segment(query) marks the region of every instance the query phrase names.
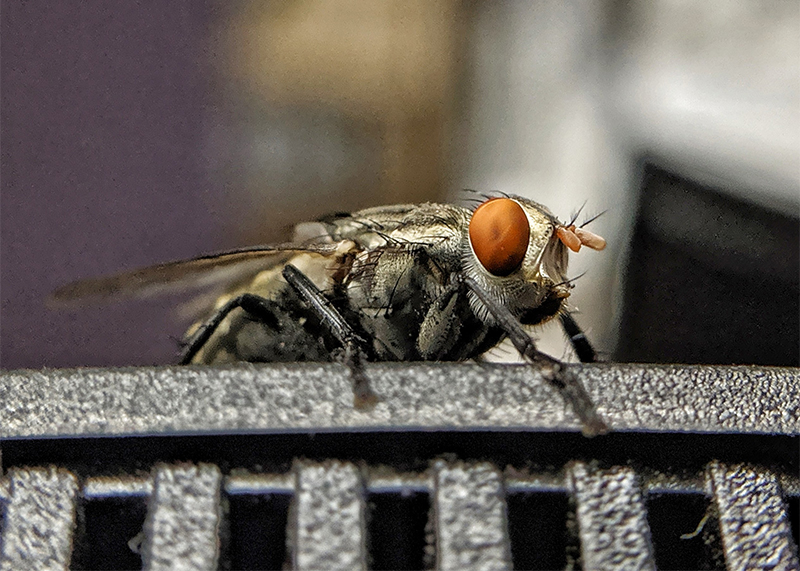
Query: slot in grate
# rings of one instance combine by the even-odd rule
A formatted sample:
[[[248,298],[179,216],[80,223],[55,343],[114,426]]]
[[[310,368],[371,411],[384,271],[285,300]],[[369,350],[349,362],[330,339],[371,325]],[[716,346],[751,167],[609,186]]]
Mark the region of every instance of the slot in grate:
[[[292,498],[291,494],[281,493],[256,494],[229,494],[227,498],[229,507],[227,517],[229,533],[227,556],[231,569],[246,571],[250,570],[281,571],[288,560],[287,541],[287,532],[290,505]]]
[[[721,569],[716,554],[721,552],[718,535],[715,530],[719,523],[713,515],[711,499],[701,493],[655,493],[648,496],[646,503],[656,565],[660,569],[683,570],[691,571]]]
[[[147,512],[147,503],[146,498],[135,496],[120,496],[100,499],[91,499],[83,502],[83,538],[79,543],[81,548],[73,552],[72,568],[91,570],[120,570],[141,569],[143,564],[140,553],[143,529]]]
[[[368,493],[366,500],[368,511],[367,526],[370,569],[378,570],[421,570],[430,566],[434,555],[432,541],[427,535],[434,532],[429,526],[429,519],[431,508],[430,498],[428,492],[412,491],[402,492],[388,492]]]
[[[576,533],[567,525],[570,518],[570,500],[565,491],[539,491],[531,492],[521,491],[508,493],[507,500],[510,541],[513,565],[514,569],[540,570],[563,569],[567,568],[570,547],[577,542]]]

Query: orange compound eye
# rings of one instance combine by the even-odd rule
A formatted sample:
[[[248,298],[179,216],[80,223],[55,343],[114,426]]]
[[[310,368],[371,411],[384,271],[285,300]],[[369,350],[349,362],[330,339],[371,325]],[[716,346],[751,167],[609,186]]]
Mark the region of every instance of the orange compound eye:
[[[504,198],[497,198],[486,201],[474,211],[469,227],[469,235],[472,248],[483,267],[491,274],[501,277],[509,275],[521,265],[527,251],[530,233],[528,219],[522,207],[512,199]]]

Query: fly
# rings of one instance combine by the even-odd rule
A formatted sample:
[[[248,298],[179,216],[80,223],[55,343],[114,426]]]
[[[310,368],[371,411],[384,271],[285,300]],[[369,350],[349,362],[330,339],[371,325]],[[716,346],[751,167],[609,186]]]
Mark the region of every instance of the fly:
[[[232,362],[343,361],[352,371],[355,406],[369,406],[377,402],[363,369],[364,361],[460,361],[478,357],[507,337],[526,360],[540,364],[544,377],[556,388],[580,418],[586,434],[604,433],[608,429],[571,367],[539,351],[524,327],[559,318],[582,362],[596,361],[594,350],[567,309],[572,282],[567,278],[568,249],[577,252],[583,246],[602,251],[606,241],[574,223],[562,224],[546,207],[519,196],[489,197],[474,209],[455,205],[431,203],[377,207],[297,225],[293,240],[286,244],[250,247],[141,269],[109,277],[80,281],[60,288],[52,295],[57,302],[69,302],[88,297],[143,296],[194,286],[216,287],[216,298],[200,308],[202,317],[187,331],[179,362],[205,364]]]

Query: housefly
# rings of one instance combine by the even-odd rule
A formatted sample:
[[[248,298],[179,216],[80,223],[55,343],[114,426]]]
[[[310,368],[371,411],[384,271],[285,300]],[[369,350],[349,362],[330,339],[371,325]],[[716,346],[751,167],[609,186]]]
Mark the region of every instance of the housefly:
[[[62,287],[53,294],[56,301],[68,302],[87,297],[142,296],[190,286],[217,286],[215,296],[201,311],[202,317],[186,334],[180,363],[210,364],[237,361],[261,362],[342,360],[351,368],[356,406],[368,406],[376,402],[361,364],[366,361],[460,361],[478,357],[507,337],[526,360],[540,364],[544,377],[555,386],[581,419],[587,435],[608,430],[571,367],[537,350],[525,327],[559,318],[582,362],[595,361],[595,353],[566,307],[572,284],[567,277],[568,249],[577,252],[583,245],[599,251],[606,245],[602,238],[572,223],[563,224],[545,207],[520,196],[486,197],[475,209],[449,204],[428,203],[377,207],[297,225],[291,243],[251,247],[141,269],[109,277],[81,281]]]

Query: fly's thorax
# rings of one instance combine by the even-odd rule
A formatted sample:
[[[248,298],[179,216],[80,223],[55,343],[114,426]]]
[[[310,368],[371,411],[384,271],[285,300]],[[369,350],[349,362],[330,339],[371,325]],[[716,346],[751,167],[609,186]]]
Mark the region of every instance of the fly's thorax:
[[[428,203],[374,208],[354,213],[352,217],[333,221],[332,235],[353,240],[361,248],[354,256],[349,277],[345,280],[350,305],[370,315],[380,315],[394,306],[403,304],[410,300],[423,304],[439,295],[451,278],[461,267],[461,235],[469,220],[470,210],[455,205]]]
[[[490,214],[488,221],[474,218],[476,214],[487,217],[478,211],[495,200],[485,202],[474,212],[469,231],[465,231],[462,243],[462,255],[464,272],[500,303],[505,306],[515,315],[519,316],[555,299],[566,299],[570,293],[570,287],[565,283],[568,260],[567,250],[555,233],[560,222],[543,206],[520,197],[495,199],[506,202],[498,207],[511,213],[501,212],[495,220]],[[474,312],[482,319],[490,319],[487,310],[475,296],[470,295],[470,303]],[[485,235],[497,240],[487,245],[479,242]],[[490,226],[488,230],[474,228],[476,223]],[[501,255],[501,262],[495,261]],[[512,269],[508,264],[515,264]]]

